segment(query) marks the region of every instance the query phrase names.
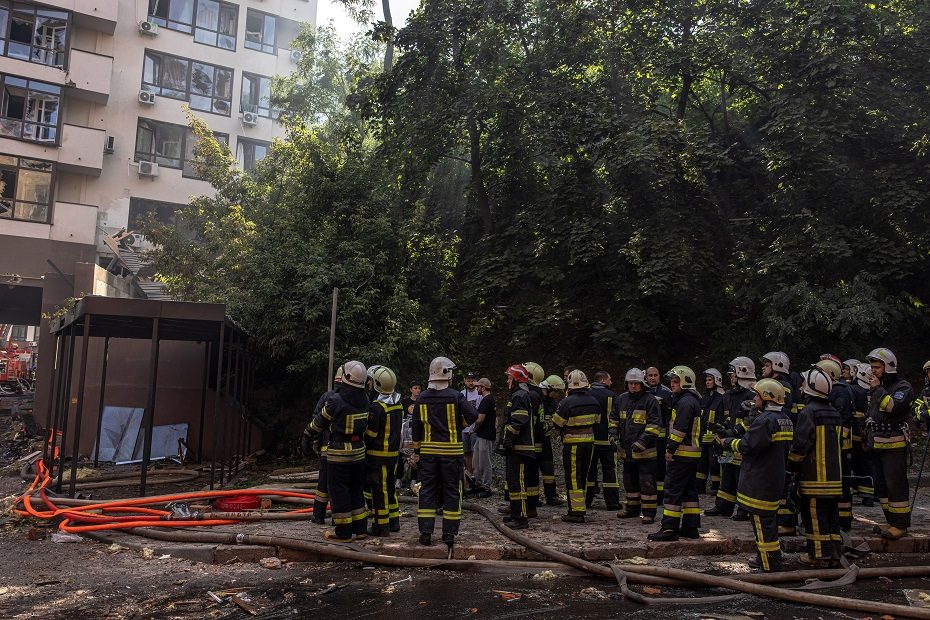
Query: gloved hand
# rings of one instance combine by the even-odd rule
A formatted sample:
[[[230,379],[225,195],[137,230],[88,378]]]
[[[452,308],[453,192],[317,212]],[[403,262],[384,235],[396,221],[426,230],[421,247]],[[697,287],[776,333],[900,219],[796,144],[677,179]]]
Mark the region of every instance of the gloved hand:
[[[312,446],[316,435],[307,427],[302,434],[300,442],[300,451],[303,457],[308,457],[313,454],[313,450]]]
[[[632,451],[635,452],[642,452],[646,450],[646,448],[641,442],[637,441],[632,446]]]
[[[502,442],[502,447],[505,452],[509,452],[513,451],[513,439],[510,435],[505,435]]]
[[[702,435],[701,440],[702,444],[710,444],[715,442],[717,438],[716,434],[712,432],[707,432]]]
[[[609,436],[609,442],[611,447],[615,452],[617,449],[617,438],[614,434]]]

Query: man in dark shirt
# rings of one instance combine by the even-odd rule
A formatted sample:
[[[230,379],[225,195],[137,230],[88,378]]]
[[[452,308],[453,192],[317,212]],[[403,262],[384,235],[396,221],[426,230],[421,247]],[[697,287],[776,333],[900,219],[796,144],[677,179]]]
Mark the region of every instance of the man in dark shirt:
[[[481,398],[477,407],[478,417],[475,423],[473,454],[474,477],[477,488],[476,497],[486,498],[491,496],[491,483],[493,475],[492,466],[492,458],[496,437],[496,403],[494,398],[491,394],[491,384],[488,378],[481,378],[476,386]]]

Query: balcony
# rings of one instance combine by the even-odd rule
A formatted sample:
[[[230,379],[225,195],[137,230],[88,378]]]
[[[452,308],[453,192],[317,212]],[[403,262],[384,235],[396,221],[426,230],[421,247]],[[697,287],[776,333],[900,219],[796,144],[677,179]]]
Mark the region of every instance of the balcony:
[[[42,4],[48,6],[67,10],[72,12],[72,23],[77,27],[96,31],[110,35],[114,34],[117,22],[118,0],[43,0]]]
[[[37,143],[0,137],[0,153],[55,162],[59,171],[68,172],[90,176],[100,176],[103,165],[103,150],[106,138],[106,132],[102,130],[65,124],[61,128],[61,146]]]
[[[110,95],[113,61],[112,57],[72,48],[69,56],[68,71],[60,68],[4,56],[0,56],[0,73],[18,76],[27,76],[32,79],[69,87],[68,94],[76,98],[90,101],[100,104],[106,104]]]
[[[23,237],[89,245],[95,244],[96,227],[98,206],[61,202],[55,202],[52,209],[52,224],[10,220],[3,220],[3,234],[18,237]]]

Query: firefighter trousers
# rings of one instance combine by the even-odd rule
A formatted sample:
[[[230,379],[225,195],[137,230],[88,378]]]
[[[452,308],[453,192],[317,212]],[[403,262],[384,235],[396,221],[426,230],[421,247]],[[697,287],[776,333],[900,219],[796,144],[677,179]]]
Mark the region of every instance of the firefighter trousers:
[[[461,518],[464,471],[464,456],[447,456],[421,455],[417,467],[418,479],[421,484],[417,514],[419,532],[433,534],[437,509],[442,508],[442,533],[454,535],[458,533]]]
[[[679,532],[681,528],[700,528],[700,508],[698,500],[697,461],[673,461],[666,466],[666,479],[662,525],[661,529]]]
[[[537,454],[537,460],[541,478],[544,494],[546,500],[553,500],[557,499],[557,489],[554,465],[554,458],[551,440],[549,437],[543,437],[541,441],[542,447],[542,452]]]
[[[720,465],[717,460],[716,452],[713,445],[706,445],[702,447],[702,456],[698,466],[697,481],[699,494],[707,493],[708,490],[707,483],[710,483],[710,492],[715,493],[719,488],[721,477]]]
[[[585,497],[588,474],[593,453],[593,443],[578,443],[576,444],[563,444],[562,451],[566,490],[568,498],[569,514],[574,515],[584,515],[586,511],[586,501]]]
[[[667,465],[665,458],[667,443],[667,437],[659,437],[656,441],[656,446],[658,457],[656,461],[656,477],[657,499],[657,505],[664,505],[664,483],[666,476],[666,471]]]
[[[623,482],[626,498],[625,513],[629,516],[641,516],[655,518],[657,510],[657,495],[655,475],[656,465],[655,458],[645,460],[625,460],[623,467]]]
[[[782,497],[779,502],[778,513],[778,527],[797,528],[798,522],[798,510],[793,493],[794,475],[786,475],[785,480]]]
[[[841,470],[843,473],[842,496],[838,503],[839,520],[842,531],[849,532],[852,524],[852,487],[851,480],[847,475],[851,470],[850,464],[852,455],[851,451],[843,451],[841,458]]]
[[[902,451],[872,451],[875,492],[879,499],[887,522],[891,526],[903,529],[909,528],[911,524],[911,517],[909,487],[907,476],[907,451]]]
[[[810,558],[821,560],[838,560],[841,554],[842,546],[841,530],[837,497],[819,497],[801,496],[798,502],[805,533],[807,552]]]
[[[618,468],[617,451],[614,445],[595,445],[590,467],[588,472],[586,490],[586,504],[589,508],[593,503],[598,477],[598,465],[601,470],[601,486],[607,510],[620,510],[620,486],[618,476]]]
[[[777,512],[760,511],[750,514],[756,542],[758,557],[762,570],[766,572],[777,571],[781,569],[783,561],[778,534]]]
[[[326,514],[329,501],[328,467],[325,453],[321,455],[319,467],[317,488],[315,492],[315,498],[313,508],[313,516],[315,521],[320,522],[325,521]]]
[[[396,493],[395,480],[396,460],[369,456],[367,463],[367,486],[371,499],[370,507],[373,513],[373,519],[376,526],[381,527],[399,524],[399,508]]]
[[[327,468],[332,519],[335,526],[335,536],[344,539],[350,539],[353,534],[363,535],[367,534],[367,524],[368,510],[365,503],[364,494],[366,482],[366,465],[365,460],[347,463],[339,462],[328,462]]]
[[[535,457],[515,452],[509,452],[506,457],[506,468],[505,475],[507,487],[507,493],[510,505],[510,516],[519,519],[524,519],[530,516],[535,516],[538,502],[539,470]]]
[[[740,466],[727,463],[720,464],[721,470],[721,478],[720,485],[717,491],[715,502],[715,508],[724,516],[728,517],[733,515],[734,509],[740,510],[741,509],[736,502],[736,498],[740,472]]]
[[[853,449],[851,461],[851,470],[853,475],[857,477],[857,482],[853,491],[860,496],[872,498],[876,497],[874,468],[872,455],[863,449],[861,439],[853,442]]]

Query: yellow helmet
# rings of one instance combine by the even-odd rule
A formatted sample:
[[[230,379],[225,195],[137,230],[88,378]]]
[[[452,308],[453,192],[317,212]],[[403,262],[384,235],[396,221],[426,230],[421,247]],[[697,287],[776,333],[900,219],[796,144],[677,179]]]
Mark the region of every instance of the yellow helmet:
[[[397,381],[395,373],[389,368],[380,364],[371,376],[374,388],[379,394],[388,395],[393,394]]]
[[[820,368],[828,374],[833,382],[838,381],[842,376],[842,369],[838,363],[831,359],[824,359],[817,362],[815,366]]]
[[[763,401],[772,402],[778,405],[784,405],[785,401],[785,390],[783,385],[777,380],[769,378],[764,378],[754,384],[752,389],[761,397]]]
[[[538,363],[532,362],[526,362],[523,364],[530,376],[530,385],[537,386],[545,380],[545,374],[543,368]]]
[[[685,390],[693,390],[695,387],[695,375],[692,369],[686,366],[680,365],[672,368],[667,374],[668,377],[676,376],[680,379],[681,388]]]
[[[544,389],[560,390],[564,390],[566,386],[564,381],[560,376],[552,375],[548,377],[543,381],[538,386]]]

